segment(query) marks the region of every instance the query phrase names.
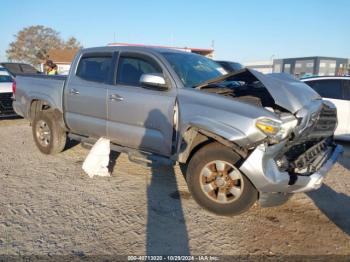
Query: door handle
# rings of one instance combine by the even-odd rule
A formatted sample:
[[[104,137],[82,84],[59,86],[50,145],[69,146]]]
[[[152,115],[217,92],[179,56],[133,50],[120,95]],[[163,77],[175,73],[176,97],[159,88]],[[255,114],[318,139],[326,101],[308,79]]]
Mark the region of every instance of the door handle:
[[[70,94],[77,95],[81,93],[77,90],[73,88],[71,89],[70,90]]]
[[[109,95],[109,100],[114,101],[123,101],[123,97],[122,97],[117,94],[111,94],[113,95]]]

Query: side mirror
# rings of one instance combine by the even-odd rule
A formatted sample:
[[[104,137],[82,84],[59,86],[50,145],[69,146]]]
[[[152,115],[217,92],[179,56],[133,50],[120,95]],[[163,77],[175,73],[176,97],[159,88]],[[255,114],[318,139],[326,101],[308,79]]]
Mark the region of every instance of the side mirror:
[[[142,87],[146,88],[155,89],[163,91],[168,90],[168,87],[164,78],[162,74],[158,73],[150,73],[148,74],[143,74],[140,78],[140,83]]]

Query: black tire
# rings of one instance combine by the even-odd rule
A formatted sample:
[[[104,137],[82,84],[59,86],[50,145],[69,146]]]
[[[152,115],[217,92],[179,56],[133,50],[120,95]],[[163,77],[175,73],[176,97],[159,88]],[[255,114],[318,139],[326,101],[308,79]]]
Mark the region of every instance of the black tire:
[[[203,187],[201,172],[211,163],[215,161],[223,161],[230,164],[237,169],[237,165],[241,159],[238,154],[237,154],[229,148],[219,143],[212,143],[205,146],[196,152],[191,159],[188,165],[186,176],[188,187],[193,197],[199,205],[209,211],[219,215],[230,216],[241,214],[249,209],[256,201],[258,197],[258,192],[250,181],[246,178],[244,174],[240,173],[240,179],[234,181],[239,181],[240,189],[240,195],[236,198],[233,194],[229,203],[220,203],[214,200],[215,198],[210,198],[209,194],[205,193]],[[210,194],[215,195],[215,191],[212,191]],[[229,189],[222,189],[226,192]],[[228,192],[229,196],[230,192]]]
[[[60,115],[52,111],[41,111],[37,113],[32,122],[32,128],[33,138],[38,149],[44,154],[52,155],[59,153],[63,151],[65,147],[67,139],[67,134],[65,130],[60,123],[61,123]],[[44,126],[45,130],[49,130],[49,135],[45,134],[50,139],[43,139],[39,134],[39,129],[41,130],[44,128],[40,128],[39,125]]]

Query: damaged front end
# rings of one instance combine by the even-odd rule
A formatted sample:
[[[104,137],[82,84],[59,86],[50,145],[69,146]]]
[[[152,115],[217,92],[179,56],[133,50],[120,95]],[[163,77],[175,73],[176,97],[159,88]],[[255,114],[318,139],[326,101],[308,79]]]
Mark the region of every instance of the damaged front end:
[[[337,113],[334,105],[321,99],[319,95],[303,83],[283,74],[264,75],[253,70],[246,69],[207,82],[197,88],[231,97],[237,100],[256,105],[272,112],[278,116],[279,120],[264,117],[256,119],[256,129],[267,136],[264,140],[256,142],[254,147],[250,148],[250,153],[240,166],[240,170],[249,178],[259,192],[260,196],[260,202],[262,206],[272,206],[284,203],[292,193],[303,192],[318,189],[321,185],[326,174],[334,164],[343,150],[341,146],[334,144],[333,136],[337,123]]]
[[[330,159],[335,159],[341,151],[341,146],[335,145],[332,137],[337,122],[336,111],[333,105],[320,102],[320,107],[316,112],[308,111],[308,115],[304,116],[300,123],[290,134],[288,138],[275,144],[266,142],[261,144],[256,148],[252,152],[243,164],[240,169],[248,176],[261,192],[281,192],[290,193],[306,191],[316,189],[322,184],[318,183],[305,183],[312,180],[314,174],[320,171],[326,162]]]
[[[272,206],[283,203],[287,200],[291,193],[304,192],[318,189],[322,184],[324,177],[336,161],[339,155],[343,150],[341,146],[335,144],[333,138],[333,134],[337,124],[337,119],[336,108],[330,103],[320,100],[314,100],[309,103],[309,105],[296,112],[295,117],[297,124],[287,133],[288,137],[275,141],[270,139],[256,147],[242,165],[240,169],[252,182],[260,192],[260,202],[262,206]]]

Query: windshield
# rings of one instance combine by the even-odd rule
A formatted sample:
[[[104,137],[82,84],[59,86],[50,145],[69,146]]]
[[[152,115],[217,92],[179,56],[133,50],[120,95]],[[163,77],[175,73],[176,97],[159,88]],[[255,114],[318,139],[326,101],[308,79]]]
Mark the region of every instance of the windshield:
[[[210,59],[203,56],[191,53],[175,53],[169,52],[167,53],[163,53],[164,56],[169,63],[177,74],[185,87],[192,88],[206,81],[223,75],[228,73],[220,65]]]
[[[0,75],[0,83],[13,82],[12,77],[7,75]]]

